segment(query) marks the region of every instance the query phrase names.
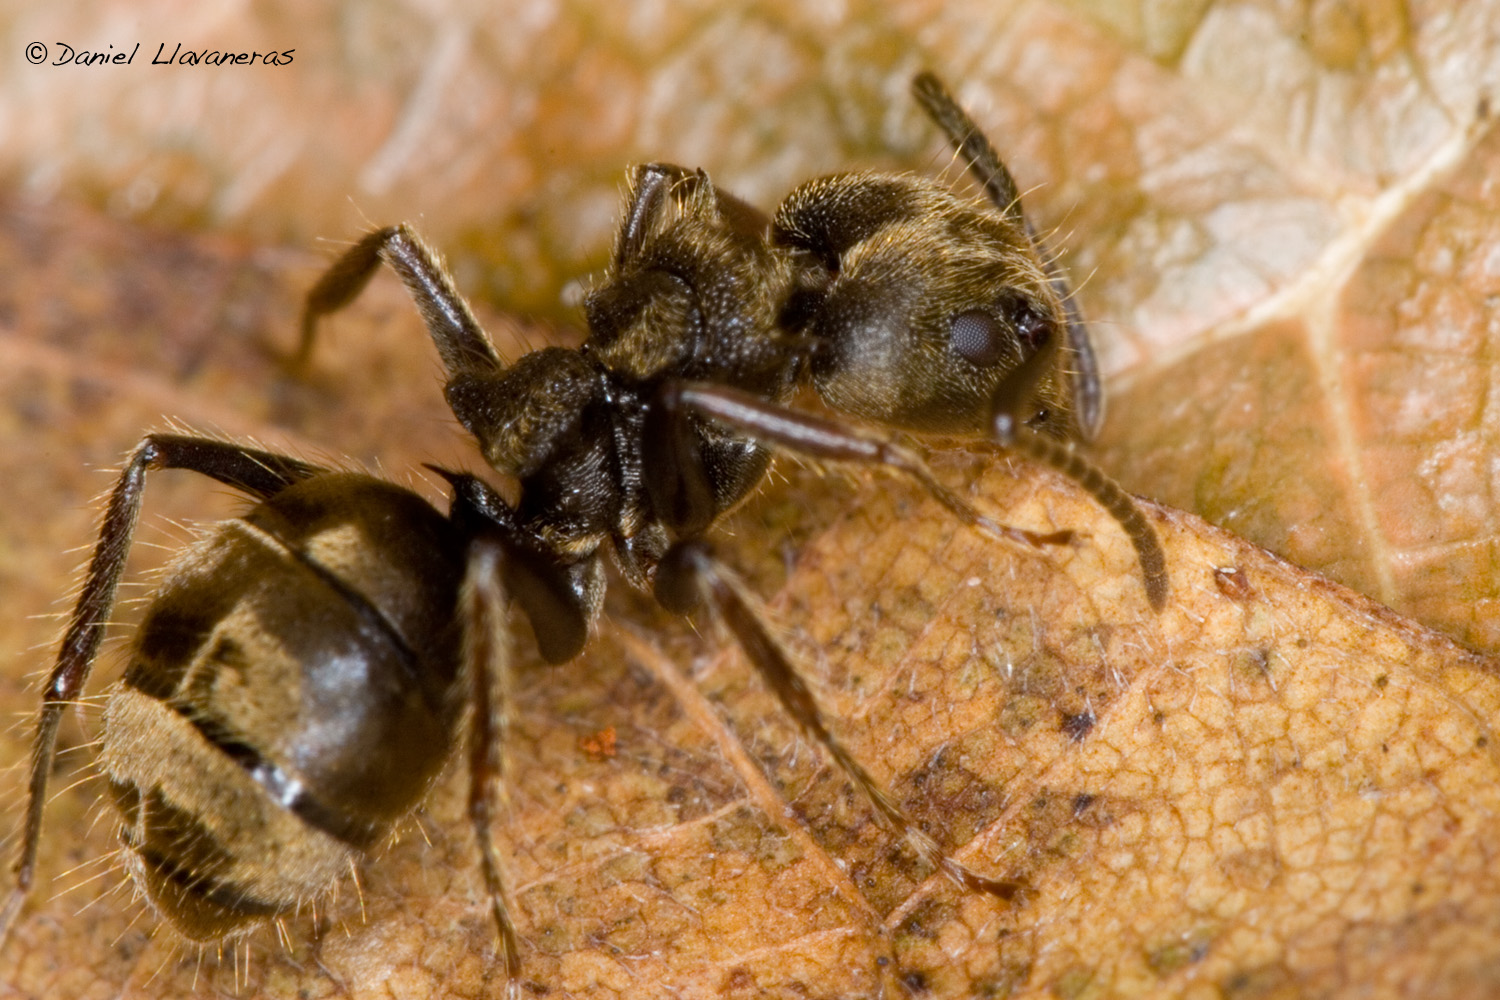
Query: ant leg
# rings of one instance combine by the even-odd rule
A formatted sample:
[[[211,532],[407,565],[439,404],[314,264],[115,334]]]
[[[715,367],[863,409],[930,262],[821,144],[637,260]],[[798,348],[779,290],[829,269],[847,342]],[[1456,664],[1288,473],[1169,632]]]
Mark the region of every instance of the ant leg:
[[[468,813],[478,845],[485,885],[507,975],[507,997],[519,998],[521,964],[518,935],[509,913],[512,909],[492,833],[496,802],[504,799],[502,782],[504,777],[503,745],[508,725],[512,678],[510,637],[505,611],[505,589],[502,583],[504,552],[502,544],[493,538],[479,537],[472,542],[461,597],[461,612],[464,623],[463,666],[470,686],[472,702],[469,751],[470,783]]]
[[[33,741],[28,800],[21,853],[14,867],[16,886],[0,913],[0,944],[4,941],[33,881],[47,782],[55,759],[58,730],[64,710],[79,697],[98,653],[139,516],[147,471],[183,469],[202,474],[259,499],[266,499],[293,484],[324,471],[319,467],[287,456],[214,439],[172,434],[151,434],[133,451],[108,499],[99,537],[81,591],[46,687]]]
[[[601,607],[604,587],[601,562],[595,557],[586,557],[574,563],[565,563],[517,524],[514,510],[487,484],[473,476],[427,466],[448,480],[454,492],[450,519],[467,537],[491,537],[503,548],[502,581],[504,588],[521,606],[532,625],[541,655],[550,663],[562,663],[575,657],[587,641],[589,626]]]
[[[685,427],[681,414],[692,413],[738,430],[752,439],[815,459],[872,464],[892,468],[909,475],[962,522],[998,538],[1035,547],[1069,543],[1073,536],[1071,530],[1041,534],[1004,525],[987,518],[937,480],[920,456],[896,442],[895,436],[775,404],[741,390],[709,383],[668,381],[656,399],[665,412],[676,416],[672,423]],[[699,510],[708,486],[698,483],[704,472],[682,458],[682,444],[674,451],[658,451],[660,455],[675,456],[676,475],[665,477],[666,483],[683,496],[684,510]],[[696,532],[673,524],[683,535]],[[679,442],[692,432],[673,434]],[[696,529],[698,524],[689,522],[688,529]]]
[[[925,462],[888,435],[773,404],[740,390],[706,383],[671,382],[659,394],[660,405],[668,411],[685,410],[735,428],[754,439],[818,459],[861,462],[893,467],[911,476],[964,522],[994,536],[1035,545],[1067,543],[1073,537],[1071,531],[1042,535],[994,523],[934,479]],[[1119,522],[1137,552],[1149,601],[1154,610],[1161,611],[1170,590],[1163,551],[1156,533],[1129,495],[1070,445],[1032,431],[1019,420],[1037,382],[1051,367],[1053,349],[1045,346],[1020,364],[999,386],[994,397],[992,431],[994,440],[1058,471],[1078,483]],[[679,471],[677,489],[686,493],[693,479]]]
[[[477,370],[500,370],[504,365],[438,257],[407,224],[373,230],[353,246],[326,271],[306,297],[301,324],[301,340],[293,364],[304,366],[311,356],[318,320],[348,305],[362,290],[382,261],[390,265],[408,289],[450,375]]]
[[[1079,424],[1088,439],[1095,437],[1102,422],[1103,399],[1098,366],[1089,335],[1069,284],[1054,256],[1038,238],[1023,210],[1019,190],[1013,177],[984,133],[933,73],[923,71],[912,82],[913,95],[926,113],[944,132],[992,202],[1012,221],[1022,226],[1041,257],[1052,287],[1066,313],[1068,342],[1076,368],[1072,371]]]
[[[642,250],[651,224],[658,215],[670,186],[696,176],[684,167],[666,163],[652,163],[633,167],[629,181],[629,197],[614,251],[614,266],[621,267]]]
[[[686,194],[706,186],[713,192],[715,209],[732,230],[753,239],[764,240],[770,228],[770,218],[758,208],[713,185],[703,170],[693,170],[673,164],[657,162],[633,167],[629,180],[629,192],[623,220],[616,240],[613,262],[615,268],[622,268],[643,249],[652,224],[660,213],[668,192],[675,188]]]
[[[655,589],[658,600],[670,610],[686,615],[705,599],[735,636],[739,644],[806,738],[823,747],[874,808],[881,823],[891,832],[905,839],[919,857],[962,887],[1012,900],[1022,887],[1016,881],[991,879],[977,874],[944,852],[934,839],[914,823],[828,729],[814,697],[784,650],[767,631],[755,603],[737,577],[713,556],[707,542],[688,539],[671,548],[658,567]]]

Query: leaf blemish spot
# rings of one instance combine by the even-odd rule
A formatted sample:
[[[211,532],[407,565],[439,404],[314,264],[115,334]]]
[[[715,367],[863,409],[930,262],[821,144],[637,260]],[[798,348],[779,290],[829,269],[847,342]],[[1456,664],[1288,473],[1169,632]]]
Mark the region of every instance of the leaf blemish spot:
[[[1091,712],[1064,715],[1060,730],[1074,742],[1081,742],[1087,737],[1094,727],[1097,721],[1096,716]]]
[[[1237,566],[1214,567],[1212,572],[1215,585],[1222,594],[1230,599],[1240,603],[1247,602],[1255,596],[1255,591],[1243,570]]]

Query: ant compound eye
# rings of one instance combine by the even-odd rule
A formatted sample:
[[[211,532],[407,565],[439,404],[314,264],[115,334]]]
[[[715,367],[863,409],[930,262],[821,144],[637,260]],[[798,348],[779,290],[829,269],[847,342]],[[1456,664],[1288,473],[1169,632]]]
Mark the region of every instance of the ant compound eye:
[[[988,310],[975,309],[955,314],[950,320],[949,341],[953,351],[977,367],[984,368],[993,366],[1006,357],[1003,331],[999,323]]]
[[[1002,316],[1013,328],[1026,354],[1035,351],[1046,343],[1051,334],[1053,324],[1028,296],[1009,290],[996,301],[996,307]]]

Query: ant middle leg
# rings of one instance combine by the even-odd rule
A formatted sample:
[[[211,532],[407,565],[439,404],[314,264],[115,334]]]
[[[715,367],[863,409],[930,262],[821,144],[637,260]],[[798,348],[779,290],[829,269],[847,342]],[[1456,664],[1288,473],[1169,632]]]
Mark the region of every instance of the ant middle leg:
[[[706,172],[663,162],[655,162],[632,167],[628,179],[629,196],[615,244],[613,262],[616,269],[624,267],[644,249],[653,225],[660,217],[669,195],[684,199],[706,188],[712,193],[712,204],[705,209],[712,212],[734,232],[753,239],[764,239],[770,228],[770,218],[760,209],[712,184]]]
[[[666,197],[673,186],[698,177],[694,172],[678,165],[666,163],[651,163],[632,168],[628,182],[630,195],[617,237],[614,252],[614,263],[617,268],[626,265],[630,259],[641,252],[652,224],[661,211]]]
[[[1035,545],[1064,543],[1072,537],[1069,531],[1043,535],[995,524],[938,481],[918,456],[886,435],[776,405],[744,391],[703,383],[667,382],[651,407],[657,426],[647,426],[645,476],[656,511],[682,539],[668,549],[655,569],[654,594],[666,609],[685,615],[706,602],[734,635],[742,649],[804,735],[825,750],[873,808],[882,825],[905,840],[925,862],[966,888],[1011,900],[1021,889],[1018,882],[981,877],[945,853],[932,837],[916,825],[830,731],[813,696],[788,655],[766,627],[756,603],[732,571],[716,559],[701,535],[720,512],[698,447],[699,431],[691,417],[706,419],[731,427],[760,443],[776,445],[815,458],[883,465],[910,475],[960,519],[1000,537]]]

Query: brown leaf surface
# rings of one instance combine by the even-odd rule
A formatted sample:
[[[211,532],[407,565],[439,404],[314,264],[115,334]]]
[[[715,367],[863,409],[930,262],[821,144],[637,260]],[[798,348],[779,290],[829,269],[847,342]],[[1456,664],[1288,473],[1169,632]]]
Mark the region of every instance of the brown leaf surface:
[[[586,6],[363,5],[332,16],[261,6],[195,20],[100,3],[12,14],[9,39],[144,45],[134,67],[4,67],[0,169],[18,195],[4,209],[0,458],[11,490],[0,523],[3,708],[29,717],[55,622],[94,517],[88,503],[126,447],[164,419],[380,464],[402,482],[421,461],[477,462],[442,406],[432,355],[400,291],[383,282],[336,328],[309,383],[284,379],[273,360],[290,342],[298,296],[321,266],[312,240],[353,236],[370,219],[412,218],[455,258],[463,286],[512,308],[566,317],[565,290],[605,248],[622,163],[649,156],[702,164],[727,185],[767,205],[799,178],[854,163],[944,163],[903,93],[911,69],[932,63],[955,81],[1033,192],[1033,213],[1061,227],[1116,385],[1103,455],[1130,487],[1194,509],[1484,648],[1497,649],[1493,499],[1497,139],[1477,109],[1498,68],[1495,4],[1079,4],[851,6],[839,14],[774,5],[622,14]],[[514,815],[504,830],[532,989],[552,995],[886,995],[1489,996],[1500,976],[1494,665],[1185,515],[1161,512],[1176,594],[1164,616],[1147,613],[1128,551],[1111,525],[1050,476],[953,454],[944,467],[1017,525],[1084,530],[1082,545],[1036,557],[958,532],[900,483],[791,474],[735,519],[728,550],[772,603],[845,739],[911,810],[977,869],[1026,878],[1033,895],[1011,908],[921,879],[710,630],[700,639],[617,588],[610,624],[583,663],[527,670],[514,739]],[[0,995],[498,996],[456,783],[449,782],[416,832],[365,871],[364,910],[347,894],[320,941],[306,920],[293,926],[290,952],[263,940],[242,986],[227,963],[197,975],[97,863],[114,845],[110,822],[88,823],[97,783],[62,793],[49,810],[42,886],[0,962]],[[186,532],[162,525],[234,509],[188,476],[153,480],[143,540],[175,548]],[[261,73],[139,65],[180,37],[186,47],[298,48],[294,67]],[[4,762],[24,759],[29,718],[0,742]],[[87,773],[86,753],[65,759],[57,788]],[[70,200],[157,227],[114,222]]]

